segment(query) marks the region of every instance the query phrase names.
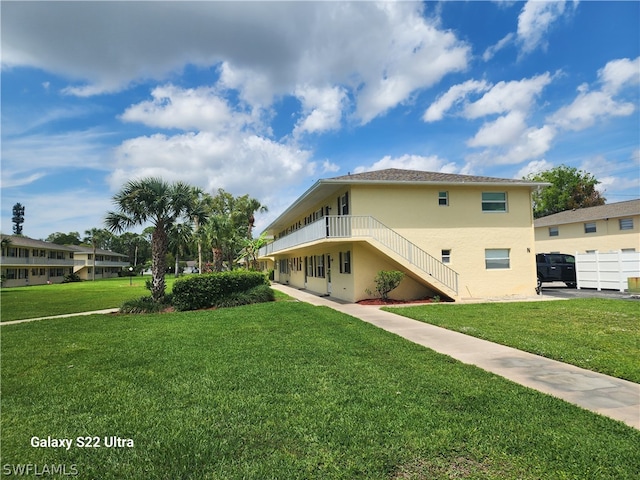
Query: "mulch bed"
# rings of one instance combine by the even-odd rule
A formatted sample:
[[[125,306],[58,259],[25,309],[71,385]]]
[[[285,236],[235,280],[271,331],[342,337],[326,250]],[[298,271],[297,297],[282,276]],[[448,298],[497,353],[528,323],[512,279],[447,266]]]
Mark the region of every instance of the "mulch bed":
[[[374,299],[366,299],[356,302],[361,305],[393,305],[416,304],[433,303],[433,299],[429,298],[425,299],[411,300],[400,300],[388,299],[385,301],[379,298]]]

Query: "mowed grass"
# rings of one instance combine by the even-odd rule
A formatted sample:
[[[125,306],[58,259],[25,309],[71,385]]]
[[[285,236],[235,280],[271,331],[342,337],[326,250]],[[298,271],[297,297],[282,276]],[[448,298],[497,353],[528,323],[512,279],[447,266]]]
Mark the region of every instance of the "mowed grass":
[[[583,368],[640,383],[640,302],[605,299],[574,299],[563,301],[504,303],[454,305],[448,304],[393,308],[388,310],[401,315],[463,333],[578,366]]]
[[[640,471],[640,431],[443,356],[331,309],[298,302],[279,302],[219,310],[150,315],[106,315],[49,320],[2,327],[2,464],[75,464],[79,478],[122,479],[451,479],[634,479]],[[32,436],[63,438],[117,436],[134,440],[134,448],[41,448],[30,447]]]
[[[42,285],[25,287],[5,288],[0,289],[0,315],[1,321],[6,321],[33,318],[107,309],[120,307],[124,301],[151,294],[145,287],[145,283],[151,276],[137,276],[132,278],[127,277],[78,282],[63,284]],[[171,290],[175,277],[166,276],[167,292]]]

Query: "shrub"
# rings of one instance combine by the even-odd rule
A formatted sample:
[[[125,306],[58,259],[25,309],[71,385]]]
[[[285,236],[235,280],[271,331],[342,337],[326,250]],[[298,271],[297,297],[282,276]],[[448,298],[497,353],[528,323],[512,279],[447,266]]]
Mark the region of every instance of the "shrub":
[[[398,287],[404,277],[404,273],[400,271],[379,271],[374,280],[376,285],[375,292],[378,296],[384,300],[387,300],[389,292]],[[372,293],[368,288],[365,293],[372,294]]]
[[[173,305],[178,310],[193,310],[221,306],[229,299],[240,294],[245,294],[252,289],[259,286],[268,286],[269,282],[263,273],[240,270],[185,277],[176,281],[173,287]]]
[[[62,283],[66,283],[81,282],[81,278],[75,273],[69,273],[64,276],[63,281]]]
[[[275,299],[274,291],[267,285],[260,285],[244,292],[238,292],[232,293],[222,299],[216,303],[215,307],[232,307],[244,305],[274,301]]]
[[[125,301],[120,308],[120,313],[132,313],[136,314],[143,313],[157,313],[162,311],[171,306],[171,302],[172,296],[169,294],[164,297],[162,302],[155,302],[151,296],[145,296],[138,298]]]

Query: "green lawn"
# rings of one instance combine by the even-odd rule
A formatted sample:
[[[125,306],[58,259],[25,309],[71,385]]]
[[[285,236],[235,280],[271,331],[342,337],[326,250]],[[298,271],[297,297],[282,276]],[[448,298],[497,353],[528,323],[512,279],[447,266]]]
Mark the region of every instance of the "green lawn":
[[[591,370],[640,383],[640,302],[604,299],[575,299],[564,301],[452,305],[431,305],[412,307],[386,308],[388,310],[418,320],[450,329]]]
[[[2,327],[2,424],[2,464],[63,464],[78,471],[78,478],[123,479],[451,479],[633,479],[640,473],[640,431],[443,356],[331,309],[298,302],[280,302],[227,309],[154,315],[106,315],[49,320]],[[131,438],[135,447],[107,448],[80,448],[75,439],[86,436]],[[33,436],[74,439],[72,448],[35,448],[29,445]]]
[[[7,321],[97,310],[119,307],[126,300],[151,294],[145,287],[145,281],[150,279],[149,275],[135,277],[118,278],[72,283],[10,288],[0,288],[1,321]],[[175,276],[166,276],[167,292],[171,289]]]

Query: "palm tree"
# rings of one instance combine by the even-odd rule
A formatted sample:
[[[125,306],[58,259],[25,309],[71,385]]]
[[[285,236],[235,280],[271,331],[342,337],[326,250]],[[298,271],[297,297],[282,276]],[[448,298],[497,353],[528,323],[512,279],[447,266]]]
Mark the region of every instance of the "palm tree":
[[[166,256],[168,249],[168,231],[178,219],[189,214],[191,187],[184,183],[178,182],[170,184],[160,178],[150,177],[142,179],[129,181],[113,198],[118,211],[108,212],[105,221],[107,228],[113,232],[120,232],[135,226],[141,226],[149,222],[153,225],[152,242],[152,276],[151,291],[153,300],[157,302],[161,301],[165,294],[165,286]]]
[[[200,188],[193,187],[191,191],[191,211],[191,219],[194,225],[193,234],[197,243],[198,255],[198,272],[202,274],[202,243],[205,236],[201,227],[207,220],[212,207],[212,197],[208,194],[204,193]]]
[[[177,223],[172,226],[169,231],[169,247],[175,255],[175,277],[179,277],[179,260],[181,255],[184,255],[187,248],[191,243],[193,239],[193,225],[190,221],[183,223]]]
[[[253,238],[252,233],[253,228],[255,225],[255,213],[257,212],[261,213],[268,212],[268,208],[260,203],[257,199],[249,197],[247,194],[237,198],[234,206],[235,214],[237,217],[239,223],[246,225],[246,238],[251,239]]]
[[[106,248],[107,237],[111,233],[103,229],[93,228],[89,230],[85,230],[85,234],[84,243],[90,243],[92,247],[92,256],[93,260],[92,277],[92,281],[95,281],[96,263],[96,248]]]

